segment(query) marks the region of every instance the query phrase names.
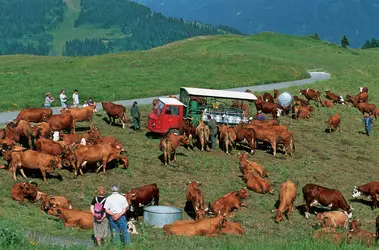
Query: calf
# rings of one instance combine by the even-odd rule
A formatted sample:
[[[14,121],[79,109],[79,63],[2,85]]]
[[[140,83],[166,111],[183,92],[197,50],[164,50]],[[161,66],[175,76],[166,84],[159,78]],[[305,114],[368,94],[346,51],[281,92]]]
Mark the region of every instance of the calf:
[[[172,153],[174,154],[174,162],[176,162],[176,149],[181,145],[189,145],[190,143],[189,138],[185,136],[187,135],[181,135],[169,134],[167,135],[161,139],[160,144],[160,149],[163,153],[164,159],[164,165],[165,165],[169,164]]]
[[[251,190],[257,193],[264,194],[269,193],[273,194],[274,191],[271,184],[266,180],[259,176],[258,174],[254,173],[247,173],[249,174],[245,174],[242,178],[246,183],[246,187]]]
[[[274,210],[275,212],[276,210],[276,215],[275,222],[278,223],[284,218],[284,214],[287,210],[287,215],[288,219],[289,217],[294,211],[293,203],[296,198],[296,187],[294,183],[289,180],[286,181],[286,182],[281,185],[279,197],[280,204],[278,209]]]
[[[11,195],[14,200],[24,202],[29,201],[34,202],[38,201],[41,197],[41,192],[38,191],[38,188],[36,183],[32,182],[23,182],[19,183],[15,183],[11,189]]]
[[[359,186],[360,187],[355,186],[353,192],[352,196],[353,198],[357,198],[363,195],[368,196],[368,198],[372,200],[373,202],[371,206],[372,209],[374,209],[377,207],[378,207],[377,197],[379,194],[379,182],[369,182],[369,183]]]
[[[342,227],[347,228],[348,226],[348,222],[349,222],[348,218],[346,214],[340,211],[332,211],[328,212],[316,213],[316,218],[322,226],[324,228],[333,228]]]
[[[332,130],[336,131],[338,127],[338,131],[340,132],[340,115],[338,114],[337,114],[330,116],[331,117],[327,120],[328,130],[329,128],[329,133],[332,133]]]
[[[326,228],[328,229],[322,228],[322,229],[316,230],[313,234],[313,238],[317,239],[326,240],[332,241],[334,243],[339,244],[343,242],[345,240],[346,234],[345,232],[339,233],[334,231],[336,230],[332,229]]]
[[[375,233],[360,229],[359,226],[361,226],[359,219],[355,220],[352,220],[350,224],[350,228],[348,236],[348,241],[350,244],[352,240],[357,240],[363,242],[365,242],[367,246],[370,246],[374,244],[376,235]]]
[[[324,100],[324,102],[323,100],[321,104],[322,106],[323,107],[334,108],[334,104],[328,100]]]
[[[306,208],[305,217],[309,219],[310,211],[310,207],[318,205],[326,206],[332,209],[336,209],[341,208],[348,217],[349,219],[352,218],[352,208],[347,203],[341,192],[335,189],[331,189],[317,185],[313,184],[306,184],[302,190],[304,199],[306,203]]]
[[[154,183],[154,184],[145,185],[137,188],[132,189],[128,192],[125,195],[126,198],[130,207],[129,208],[131,215],[132,218],[135,219],[138,217],[137,210],[145,206],[152,205],[159,205],[159,190],[158,186]]]
[[[223,196],[217,200],[212,204],[209,204],[208,210],[207,208],[206,211],[210,210],[210,212],[216,214],[223,213],[227,213],[229,214],[235,210],[240,208],[243,207],[247,207],[247,205],[242,203],[241,202],[242,199],[246,199],[248,197],[248,193],[245,186],[245,188],[239,190],[234,192],[231,192]]]
[[[356,107],[358,103],[358,100],[356,98],[349,95],[346,95],[346,101],[352,103],[354,107]]]
[[[195,212],[196,216],[196,220],[202,219],[205,218],[204,198],[203,193],[199,188],[200,182],[198,182],[192,181],[194,182],[189,182],[187,186],[187,191],[186,196],[187,202],[191,203],[192,207]]]
[[[62,134],[60,135],[60,139],[66,143],[66,145],[78,144],[81,143],[82,139],[84,138],[86,142],[87,145],[87,143],[90,144],[100,143],[102,142],[102,138],[99,131],[95,128],[91,130],[89,130],[87,131],[82,134]]]
[[[66,197],[62,196],[57,196],[47,195],[45,194],[41,197],[43,197],[43,201],[40,207],[41,210],[45,212],[46,212],[52,207],[60,207],[68,209],[72,209],[72,203]]]
[[[21,120],[17,122],[17,127],[16,127],[20,136],[26,139],[27,139],[28,143],[28,147],[31,148],[33,147],[33,142],[32,137],[33,139],[33,134],[34,126],[28,122],[23,120]]]
[[[55,216],[63,220],[64,226],[67,227],[78,227],[82,229],[92,229],[93,227],[93,221],[94,221],[92,213],[88,210],[80,210],[68,209],[60,207],[52,207],[48,210],[48,214],[51,215]]]
[[[251,162],[247,160],[246,159],[246,154],[244,153],[243,152],[240,156],[240,160],[239,164],[240,170],[243,174],[247,174],[253,172],[257,173],[258,174],[262,177],[268,177],[268,173],[263,166],[255,162]]]
[[[127,121],[126,113],[126,109],[123,105],[115,104],[111,102],[102,102],[103,109],[104,109],[107,114],[110,123],[112,123],[112,119],[113,119],[113,123],[115,123],[115,118],[119,118],[122,124],[122,128],[125,128],[125,125]]]
[[[210,141],[209,139],[210,137],[210,130],[208,126],[201,120],[200,119],[199,124],[196,128],[196,135],[199,139],[201,147],[201,151],[204,151],[204,146],[207,151],[208,151],[209,149],[208,145]]]

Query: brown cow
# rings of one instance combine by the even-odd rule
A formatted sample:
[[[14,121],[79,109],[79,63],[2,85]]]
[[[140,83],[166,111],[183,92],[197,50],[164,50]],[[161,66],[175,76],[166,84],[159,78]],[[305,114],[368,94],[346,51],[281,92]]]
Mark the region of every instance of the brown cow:
[[[350,244],[352,240],[356,240],[361,242],[365,242],[367,246],[370,246],[374,244],[375,242],[376,235],[375,233],[360,229],[361,224],[359,220],[359,219],[355,220],[352,220],[350,224],[350,228],[348,236],[348,241]]]
[[[202,219],[191,223],[187,223],[179,224],[181,223],[174,224],[170,224],[164,225],[164,235],[170,235],[195,236],[216,236],[221,229],[223,225],[226,220],[225,215],[220,214],[217,216],[212,218],[208,218]]]
[[[100,143],[102,138],[101,137],[100,132],[95,128],[91,130],[89,130],[87,131],[82,134],[62,134],[60,135],[60,139],[66,143],[66,145],[71,145],[74,143],[78,144],[81,143],[83,138],[85,139],[86,145],[89,144],[91,144]]]
[[[97,112],[96,111],[95,106],[86,106],[88,107],[80,108],[75,108],[69,109],[71,115],[73,120],[72,121],[73,133],[75,133],[75,128],[76,122],[87,121],[91,122],[90,123],[90,130],[92,130],[93,126],[93,113]]]
[[[19,142],[20,140],[20,134],[16,124],[14,122],[10,122],[6,124],[6,130],[5,135],[6,133],[6,138],[15,142]]]
[[[13,179],[17,181],[16,172],[18,168],[23,176],[26,180],[27,178],[22,168],[31,169],[38,169],[41,171],[45,184],[46,182],[46,172],[51,172],[54,168],[58,168],[58,169],[62,168],[61,159],[56,156],[52,156],[48,154],[35,151],[31,150],[24,150],[20,151],[12,150],[11,157],[12,159],[10,165],[9,171],[13,173]]]
[[[42,137],[49,139],[51,136],[51,132],[49,123],[45,122],[41,122],[36,125],[33,130],[33,134],[32,134],[35,139]]]
[[[324,228],[316,230],[313,234],[313,238],[323,240],[328,240],[334,243],[339,244],[343,242],[345,240],[346,234],[345,232],[339,233],[334,230],[335,229],[325,228]]]
[[[321,104],[321,93],[319,91],[311,89],[307,88],[309,89],[300,90],[299,96],[300,95],[304,95],[305,97],[308,101],[313,100],[317,101],[315,102],[320,102]]]
[[[74,172],[75,179],[78,174],[78,169],[83,176],[82,167],[86,166],[87,163],[94,163],[101,162],[101,165],[97,168],[96,173],[97,173],[103,168],[104,175],[106,175],[106,164],[116,159],[120,159],[124,158],[120,155],[121,151],[120,149],[117,149],[108,144],[100,143],[102,144],[88,145],[90,146],[84,145],[79,144],[74,146],[74,154],[77,160]]]
[[[192,145],[191,144],[191,148],[193,148],[193,140],[196,139],[196,128],[193,124],[192,122],[192,118],[186,118],[185,120],[184,118],[182,125],[180,129],[180,134],[182,134],[186,135],[189,139]]]
[[[176,162],[176,149],[181,145],[190,145],[190,143],[189,138],[185,135],[167,134],[169,135],[164,136],[160,141],[160,149],[163,153],[164,159],[164,165],[170,164],[170,159],[173,152],[174,155],[174,162]]]
[[[4,150],[2,151],[12,149],[16,144],[16,142],[10,139],[6,138],[7,139],[0,140],[0,146],[1,150]]]
[[[374,114],[375,116],[375,110],[377,109],[375,104],[363,103],[361,102],[357,104],[358,111],[359,110],[362,114],[363,116],[365,112],[366,113],[367,113],[371,115]]]
[[[346,214],[340,211],[332,211],[328,212],[316,213],[316,218],[319,222],[323,228],[333,228],[342,227],[347,228],[348,226],[348,222],[349,222],[348,218]]]
[[[38,190],[37,184],[33,182],[23,182],[19,183],[15,183],[11,189],[11,195],[14,200],[24,202],[29,201],[33,202],[37,201],[41,198],[42,198],[41,194]]]
[[[33,136],[34,126],[28,122],[23,120],[21,120],[17,122],[17,127],[16,127],[20,136],[26,138],[28,141],[28,145],[30,148],[33,147],[33,142],[32,140]]]
[[[262,99],[263,97],[263,101],[273,103],[274,101],[274,100],[273,96],[269,93],[266,92],[264,93]]]
[[[259,100],[255,100],[257,101],[254,101],[257,111],[261,111],[266,114],[272,114],[272,116],[274,120],[276,119],[282,114],[283,110],[283,109],[279,104],[275,103],[267,102]]]
[[[302,189],[304,199],[306,203],[306,208],[305,217],[309,219],[310,211],[310,207],[319,205],[326,206],[334,210],[341,208],[348,217],[349,219],[352,218],[352,208],[347,203],[341,192],[335,189],[331,189],[321,186],[313,184],[306,184]]]
[[[323,100],[321,104],[322,106],[323,107],[334,108],[334,104],[330,101],[328,100],[324,100],[324,102]]]
[[[368,101],[368,92],[360,92],[362,93],[358,93],[355,97],[355,99],[356,99],[358,103],[367,103]]]
[[[21,120],[23,120],[29,122],[35,122],[37,123],[46,121],[47,119],[53,115],[53,113],[52,109],[48,108],[24,108],[26,109],[22,109],[18,115],[15,120],[17,122]]]
[[[196,216],[196,220],[199,220],[205,218],[204,198],[203,193],[199,188],[200,182],[197,182],[193,181],[188,183],[187,188],[186,198],[188,203],[189,202],[192,206],[192,207],[195,212]]]
[[[255,136],[255,130],[251,128],[245,127],[241,124],[239,125],[235,125],[233,128],[234,132],[236,136],[235,142],[237,142],[241,143],[245,141],[248,143],[250,149],[250,153],[253,154],[254,154],[255,146],[254,140]]]
[[[269,193],[273,194],[274,191],[271,184],[266,180],[257,174],[252,172],[251,173],[245,174],[242,178],[246,183],[246,187],[251,190],[258,193],[263,194]]]
[[[255,139],[263,142],[267,142],[270,143],[273,151],[273,156],[276,157],[277,138],[277,134],[274,129],[263,127],[257,127],[257,126],[254,128],[255,132]]]
[[[333,103],[340,103],[340,98],[341,100],[340,96],[337,95],[333,93],[329,90],[327,90],[326,92],[325,90],[326,96],[326,98],[333,101]]]
[[[356,107],[358,103],[357,99],[356,98],[349,95],[346,95],[346,101],[352,103],[354,107]]]
[[[131,213],[131,217],[136,220],[138,215],[137,210],[145,206],[152,205],[159,205],[159,190],[158,186],[154,183],[154,184],[145,185],[137,188],[132,189],[128,192],[125,195],[126,198],[130,207],[129,208]]]
[[[310,111],[309,113],[308,109],[306,109],[302,108],[301,110],[300,108],[297,114],[297,116],[298,120],[303,119],[309,119],[310,117]]]
[[[236,222],[230,222],[226,221],[222,226],[221,230],[220,231],[221,234],[239,235],[244,235],[244,230],[241,225],[240,223]]]
[[[290,215],[294,212],[294,208],[293,203],[296,198],[296,187],[295,185],[292,181],[288,180],[286,182],[281,185],[279,197],[280,204],[278,209],[274,210],[275,212],[276,210],[276,215],[275,222],[278,223],[284,218],[284,214],[287,210],[287,214],[288,220]]]
[[[268,172],[263,168],[265,167],[255,162],[251,162],[247,160],[246,159],[246,154],[244,153],[243,152],[240,156],[240,160],[239,164],[240,170],[243,174],[247,174],[253,172],[257,173],[258,174],[262,177],[268,177]]]
[[[379,207],[377,200],[377,196],[379,196],[379,182],[369,182],[369,183],[362,185],[358,187],[355,186],[353,192],[352,196],[353,198],[357,198],[363,195],[369,197],[373,202],[371,206],[372,209],[376,209],[374,208]]]
[[[108,116],[110,124],[111,123],[113,118],[113,123],[115,123],[115,118],[119,118],[121,123],[122,123],[122,128],[125,128],[125,125],[127,121],[126,113],[126,109],[123,105],[115,104],[111,102],[102,102],[103,109],[105,110]]]
[[[72,209],[72,203],[66,197],[62,196],[56,196],[44,194],[43,196],[42,194],[43,201],[40,207],[41,210],[45,212],[46,212],[52,207],[60,207],[68,209]]]
[[[71,115],[70,111],[66,110],[67,109],[62,109],[61,114],[54,115],[49,118],[48,119],[47,121],[52,132],[57,131],[67,130],[71,131],[73,124],[73,118]]]
[[[120,141],[118,141],[115,137],[111,136],[106,136],[98,138],[95,140],[95,144],[103,143],[104,144],[108,144],[117,149],[121,150],[122,152],[126,152],[123,146]]]
[[[279,120],[252,120],[248,122],[250,123],[248,124],[259,125],[264,125],[262,124],[272,125],[277,126],[275,125],[280,125]]]
[[[209,141],[210,135],[210,131],[209,127],[205,124],[204,125],[204,121],[200,120],[199,123],[199,124],[196,128],[196,135],[199,139],[201,147],[201,151],[204,151],[204,146],[207,152],[209,149],[209,145],[208,147],[210,140]]]
[[[332,130],[336,131],[338,127],[338,131],[340,132],[340,115],[338,114],[337,114],[330,116],[331,117],[327,120],[328,130],[329,128],[329,133],[332,133]]]
[[[226,194],[220,198],[216,200],[213,204],[209,204],[208,208],[204,210],[212,212],[214,214],[225,213],[229,214],[234,211],[234,210],[239,209],[242,207],[247,207],[247,205],[241,202],[242,199],[246,199],[248,196],[247,188],[246,187],[237,191],[231,192]]]
[[[65,227],[78,227],[82,229],[92,229],[93,227],[93,221],[94,221],[92,213],[88,210],[80,210],[68,209],[60,207],[52,207],[48,210],[48,214],[59,218],[62,219]]]
[[[232,127],[222,124],[223,125],[218,125],[219,137],[220,142],[224,142],[221,144],[224,145],[225,151],[228,155],[230,146],[233,147],[234,147],[234,142],[236,139],[236,135]]]
[[[304,100],[295,95],[293,96],[294,104],[295,104],[303,106],[308,106],[309,104],[309,100]]]
[[[36,142],[36,149],[41,152],[42,152],[55,156],[61,156],[64,151],[66,146],[65,142],[59,141],[54,141],[50,139],[47,139],[43,137],[40,137]]]

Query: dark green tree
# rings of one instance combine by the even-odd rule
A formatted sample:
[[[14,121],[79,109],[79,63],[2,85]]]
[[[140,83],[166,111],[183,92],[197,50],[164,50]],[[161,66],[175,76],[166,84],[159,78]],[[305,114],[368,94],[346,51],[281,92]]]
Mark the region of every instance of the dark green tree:
[[[316,31],[312,37],[313,38],[317,40],[320,40],[319,36],[317,32]]]
[[[344,35],[341,40],[341,45],[343,48],[347,48],[350,44],[348,39],[346,35]]]

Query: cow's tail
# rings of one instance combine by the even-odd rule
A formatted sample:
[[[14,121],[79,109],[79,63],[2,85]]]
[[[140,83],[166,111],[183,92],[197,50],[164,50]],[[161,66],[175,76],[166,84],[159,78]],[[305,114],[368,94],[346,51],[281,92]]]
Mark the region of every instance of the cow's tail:
[[[378,241],[379,239],[379,214],[376,219],[376,241]]]

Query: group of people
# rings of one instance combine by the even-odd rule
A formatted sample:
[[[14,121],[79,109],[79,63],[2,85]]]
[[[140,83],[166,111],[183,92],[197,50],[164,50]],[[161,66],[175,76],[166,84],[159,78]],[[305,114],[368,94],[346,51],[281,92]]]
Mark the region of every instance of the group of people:
[[[69,106],[68,102],[67,97],[65,94],[65,90],[63,89],[62,89],[60,94],[59,97],[62,109],[63,108],[68,108]],[[55,98],[51,96],[51,93],[49,92],[48,91],[45,95],[45,100],[44,107],[46,108],[50,108],[53,102],[55,102]],[[79,106],[79,96],[78,91],[79,90],[75,89],[73,95],[72,94],[72,99],[73,107],[78,108]],[[92,97],[89,97],[88,101],[84,101],[83,107],[90,106],[94,106],[96,109],[96,102],[93,101]]]
[[[113,185],[111,191],[112,189],[112,194],[106,198],[105,193],[105,188],[102,186],[98,187],[98,195],[94,197],[91,203],[90,210],[94,217],[94,236],[96,240],[97,245],[101,247],[102,241],[106,242],[110,235],[115,243],[123,243],[126,245],[130,245],[130,234],[127,227],[128,221],[125,214],[128,209],[129,205],[126,199],[123,195],[119,193],[119,188],[117,185]]]

